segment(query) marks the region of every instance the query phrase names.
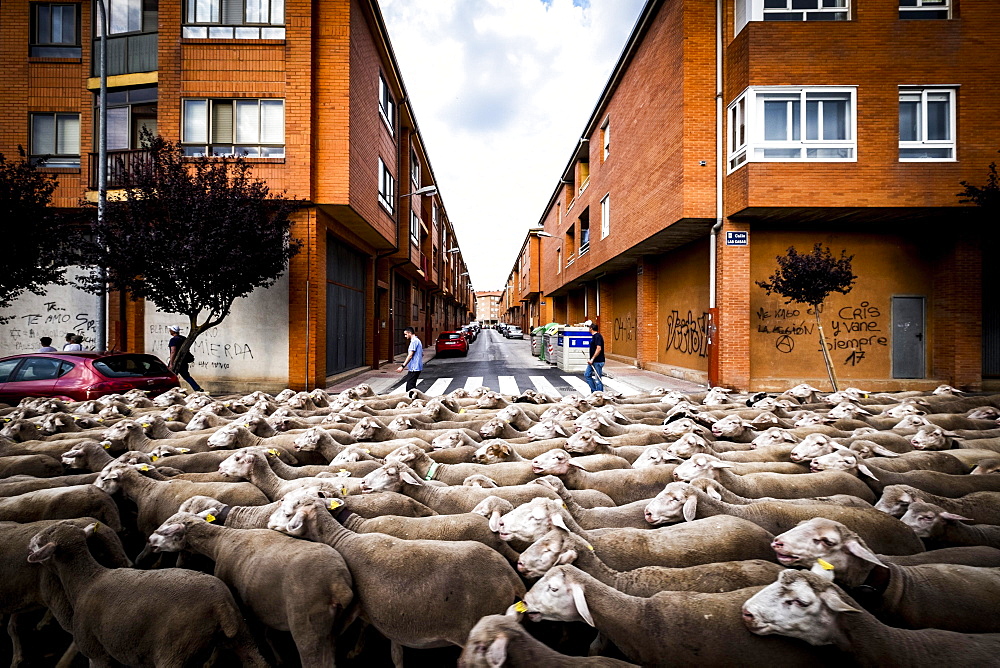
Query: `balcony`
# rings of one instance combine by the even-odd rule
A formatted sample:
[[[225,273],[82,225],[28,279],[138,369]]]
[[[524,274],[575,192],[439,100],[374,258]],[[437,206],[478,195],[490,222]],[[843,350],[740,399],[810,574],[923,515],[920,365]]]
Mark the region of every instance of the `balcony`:
[[[145,149],[109,151],[107,156],[108,164],[108,174],[107,187],[111,189],[124,187],[127,176],[136,172],[140,166],[149,164],[151,157],[150,151]],[[97,153],[89,153],[89,159],[90,189],[98,189],[98,168],[99,162]]]
[[[141,32],[124,35],[109,35],[107,42],[108,56],[108,76],[146,72],[152,72],[158,69],[157,53],[158,47],[158,32]],[[94,39],[92,52],[93,56],[92,76],[99,76],[99,59],[100,39]]]

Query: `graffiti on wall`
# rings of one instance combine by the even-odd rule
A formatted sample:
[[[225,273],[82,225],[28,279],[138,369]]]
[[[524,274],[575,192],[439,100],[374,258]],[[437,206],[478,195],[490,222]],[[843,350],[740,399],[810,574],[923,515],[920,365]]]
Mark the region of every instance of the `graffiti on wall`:
[[[696,318],[690,309],[684,318],[678,310],[673,310],[667,319],[666,330],[666,348],[668,352],[672,350],[685,354],[706,357],[708,353],[708,346],[709,338],[708,333],[709,315],[706,311]]]
[[[632,313],[630,312],[623,317],[616,317],[614,321],[613,332],[614,341],[619,341],[630,342],[636,339],[636,331],[635,320]]]
[[[36,351],[41,347],[39,340],[43,335],[52,338],[54,347],[59,348],[63,345],[65,334],[71,333],[85,337],[82,345],[85,350],[94,346],[96,333],[96,323],[94,315],[89,309],[80,310],[57,301],[45,301],[32,313],[19,315],[5,325],[0,334],[0,347],[15,353],[20,353]]]
[[[824,318],[828,326],[825,330],[827,348],[832,358],[844,365],[855,366],[865,360],[872,347],[888,347],[888,337],[883,335],[882,310],[868,301],[841,307]],[[777,351],[784,354],[792,353],[802,338],[806,337],[807,345],[813,345],[818,342],[815,319],[815,310],[811,307],[794,307],[786,306],[770,310],[760,307],[755,314],[758,333],[774,335],[774,346]]]
[[[196,369],[208,369],[229,370],[236,364],[253,361],[254,357],[253,351],[248,343],[222,340],[222,334],[216,327],[201,334],[190,349],[196,360],[191,366]],[[154,324],[148,326],[147,340],[153,353],[164,360],[169,360],[168,342],[171,337],[166,325]]]

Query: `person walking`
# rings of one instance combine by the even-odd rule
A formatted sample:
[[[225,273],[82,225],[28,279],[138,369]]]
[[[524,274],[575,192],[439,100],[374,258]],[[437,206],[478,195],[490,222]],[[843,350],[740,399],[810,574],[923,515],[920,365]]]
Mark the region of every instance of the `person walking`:
[[[423,346],[421,341],[415,334],[413,327],[406,327],[404,330],[404,335],[409,341],[408,353],[404,362],[397,368],[397,372],[408,371],[405,379],[406,383],[405,390],[408,391],[416,387],[418,379],[423,368]]]
[[[589,349],[588,365],[584,373],[584,378],[588,384],[592,392],[603,391],[604,387],[602,381],[605,358],[604,352],[605,344],[603,336],[599,333],[597,324],[592,322],[589,325],[589,330],[592,338],[590,342]]]
[[[180,335],[180,326],[170,326],[169,330],[171,337],[168,343],[170,354],[168,365],[171,369],[175,369],[175,361],[182,345],[186,341],[186,337]],[[189,372],[189,364],[195,360],[193,356],[189,351],[183,360],[179,361],[176,366],[177,374],[182,378],[197,392],[203,391],[196,381],[192,378]]]
[[[81,341],[77,341],[77,335],[71,332],[65,335],[65,343],[63,347],[63,351],[82,351],[82,336]]]
[[[58,352],[57,349],[52,346],[52,339],[49,337],[40,337],[41,348],[37,351],[42,353],[47,352]]]

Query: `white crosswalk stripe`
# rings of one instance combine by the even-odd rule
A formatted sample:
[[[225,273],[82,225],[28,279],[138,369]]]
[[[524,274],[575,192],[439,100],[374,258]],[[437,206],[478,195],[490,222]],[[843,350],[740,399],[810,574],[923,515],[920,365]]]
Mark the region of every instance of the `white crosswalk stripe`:
[[[514,376],[498,376],[499,391],[503,394],[514,395],[519,395],[520,391],[516,382]]]
[[[577,376],[561,376],[562,379],[574,388],[578,392],[585,396],[590,395],[590,387],[583,379]]]
[[[452,377],[438,378],[425,392],[428,396],[439,396],[443,395],[451,383],[453,379]]]
[[[405,394],[405,383],[402,383],[394,390],[389,394],[394,395],[400,395]],[[423,381],[423,379],[417,379],[417,388],[420,389],[420,385]]]
[[[548,379],[543,376],[529,376],[529,379],[538,391],[551,397],[557,399],[562,397],[562,395]]]
[[[602,381],[605,386],[626,396],[632,396],[640,394],[640,391],[625,383],[614,379],[603,377]]]
[[[483,385],[483,377],[468,377],[464,386],[464,388],[468,393]]]

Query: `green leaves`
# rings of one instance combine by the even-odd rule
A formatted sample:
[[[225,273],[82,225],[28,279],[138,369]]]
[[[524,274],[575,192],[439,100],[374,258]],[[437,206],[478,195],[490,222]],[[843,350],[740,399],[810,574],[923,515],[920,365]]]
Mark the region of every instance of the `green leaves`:
[[[821,244],[817,243],[810,254],[799,254],[794,247],[790,247],[785,255],[776,257],[778,269],[767,281],[756,281],[757,285],[766,290],[767,294],[775,293],[785,298],[787,303],[796,302],[805,303],[817,307],[833,292],[847,294],[852,288],[857,278],[852,271],[853,255],[849,256],[842,249],[840,259],[835,259],[828,248],[823,248]]]

